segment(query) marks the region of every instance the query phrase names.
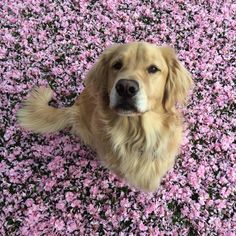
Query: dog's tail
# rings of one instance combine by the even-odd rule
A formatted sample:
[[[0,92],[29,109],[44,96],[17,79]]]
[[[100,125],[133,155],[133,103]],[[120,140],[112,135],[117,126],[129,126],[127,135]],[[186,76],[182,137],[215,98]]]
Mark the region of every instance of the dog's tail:
[[[43,87],[39,87],[34,89],[31,93],[29,98],[24,102],[23,108],[19,110],[17,114],[18,120],[21,126],[29,130],[39,133],[49,133],[58,131],[70,125],[71,116],[70,114],[71,108],[55,108],[48,105],[48,104],[52,97],[52,89]]]

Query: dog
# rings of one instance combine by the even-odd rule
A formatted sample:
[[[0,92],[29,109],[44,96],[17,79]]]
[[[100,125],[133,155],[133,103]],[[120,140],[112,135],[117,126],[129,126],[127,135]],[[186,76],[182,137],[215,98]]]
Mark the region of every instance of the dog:
[[[17,114],[19,122],[24,128],[39,133],[46,133],[55,132],[67,127],[71,127],[71,131],[82,139],[84,143],[95,149],[102,164],[114,172],[117,176],[126,180],[128,184],[142,191],[153,192],[157,190],[163,177],[173,166],[181,143],[182,131],[182,115],[177,111],[176,104],[186,104],[187,93],[194,85],[190,74],[177,58],[174,49],[168,46],[157,46],[144,42],[133,42],[125,44],[116,44],[106,49],[89,72],[85,81],[85,88],[72,106],[63,108],[56,108],[48,105],[52,97],[52,89],[39,87],[33,90],[31,94]]]

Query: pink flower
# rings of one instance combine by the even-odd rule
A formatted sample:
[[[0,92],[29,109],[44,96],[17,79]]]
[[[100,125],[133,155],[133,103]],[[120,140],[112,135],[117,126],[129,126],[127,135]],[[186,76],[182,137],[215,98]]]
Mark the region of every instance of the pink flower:
[[[69,233],[71,233],[76,230],[77,230],[77,225],[75,221],[72,220],[68,222],[67,225],[67,229]]]
[[[50,171],[53,171],[61,167],[64,163],[64,161],[61,156],[56,156],[47,166]]]
[[[188,174],[188,176],[189,182],[190,182],[192,186],[198,188],[199,186],[199,179],[196,173],[194,172],[192,172]]]
[[[81,201],[79,200],[74,200],[71,204],[72,207],[79,207],[81,205]]]
[[[230,189],[225,188],[227,187],[223,187],[220,192],[222,197],[227,198],[229,195],[231,191],[230,190]]]
[[[232,137],[224,135],[223,136],[221,140],[221,145],[222,149],[226,151],[230,148],[232,143],[233,143],[234,139],[233,135]]]
[[[61,200],[62,201],[60,201],[56,204],[56,208],[62,210],[63,212],[66,208],[65,209],[66,205],[65,202]]]
[[[5,36],[4,34],[3,39],[6,41],[4,42],[12,43],[16,40],[15,39],[10,33],[5,33]]]
[[[53,187],[56,183],[57,182],[53,179],[48,179],[45,184],[44,189],[47,191],[51,191]]]
[[[62,74],[63,73],[63,69],[59,67],[55,67],[53,68],[52,69],[52,73],[57,76],[58,75]]]
[[[214,120],[214,118],[210,115],[206,117],[206,121],[208,125],[209,125],[213,124]]]
[[[58,219],[56,220],[54,225],[55,229],[60,231],[64,229],[65,228],[65,224],[63,220],[60,220]]]
[[[146,231],[148,229],[143,223],[142,221],[139,225],[139,229],[142,231]]]
[[[73,201],[75,197],[74,193],[70,192],[67,192],[65,196],[67,202],[72,202]]]
[[[200,177],[204,177],[205,173],[205,166],[204,165],[200,165],[197,171],[197,175]]]
[[[7,52],[7,49],[3,48],[0,48],[0,59],[3,59],[5,56]]]
[[[219,210],[226,208],[226,200],[216,200],[216,203]]]

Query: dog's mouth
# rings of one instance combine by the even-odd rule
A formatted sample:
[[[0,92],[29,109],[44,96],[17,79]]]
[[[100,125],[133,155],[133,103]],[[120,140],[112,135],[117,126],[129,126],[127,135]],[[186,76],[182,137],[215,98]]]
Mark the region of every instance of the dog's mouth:
[[[134,103],[125,101],[123,101],[119,103],[114,107],[114,110],[120,115],[127,116],[131,116],[140,115],[140,113]]]
[[[133,96],[119,96],[117,92],[113,88],[110,94],[109,95],[109,105],[110,109],[114,111],[117,114],[121,116],[139,116],[146,112],[147,110],[147,106],[146,97],[140,91],[137,95]]]

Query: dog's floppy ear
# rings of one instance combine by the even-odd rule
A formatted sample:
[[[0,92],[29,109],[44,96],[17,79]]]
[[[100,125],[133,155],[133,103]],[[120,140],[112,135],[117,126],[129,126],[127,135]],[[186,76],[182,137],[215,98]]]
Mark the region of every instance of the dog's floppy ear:
[[[87,78],[85,81],[85,86],[89,88],[89,91],[92,96],[96,96],[99,95],[105,91],[107,87],[107,82],[108,72],[109,62],[111,58],[118,46],[119,45],[113,45],[105,50],[98,59],[98,60],[88,73]]]
[[[186,100],[188,93],[188,92],[193,85],[193,82],[190,74],[177,58],[175,52],[171,47],[165,46],[160,49],[162,49],[162,53],[166,61],[168,68],[168,74],[165,86],[164,96],[162,102],[165,109],[171,109],[177,103],[184,104]]]
[[[85,87],[87,87],[90,89],[88,90],[92,96],[95,96],[101,92],[105,87],[106,80],[107,76],[107,72],[105,56],[103,53],[98,59],[98,60],[93,66],[88,73],[85,82]]]

